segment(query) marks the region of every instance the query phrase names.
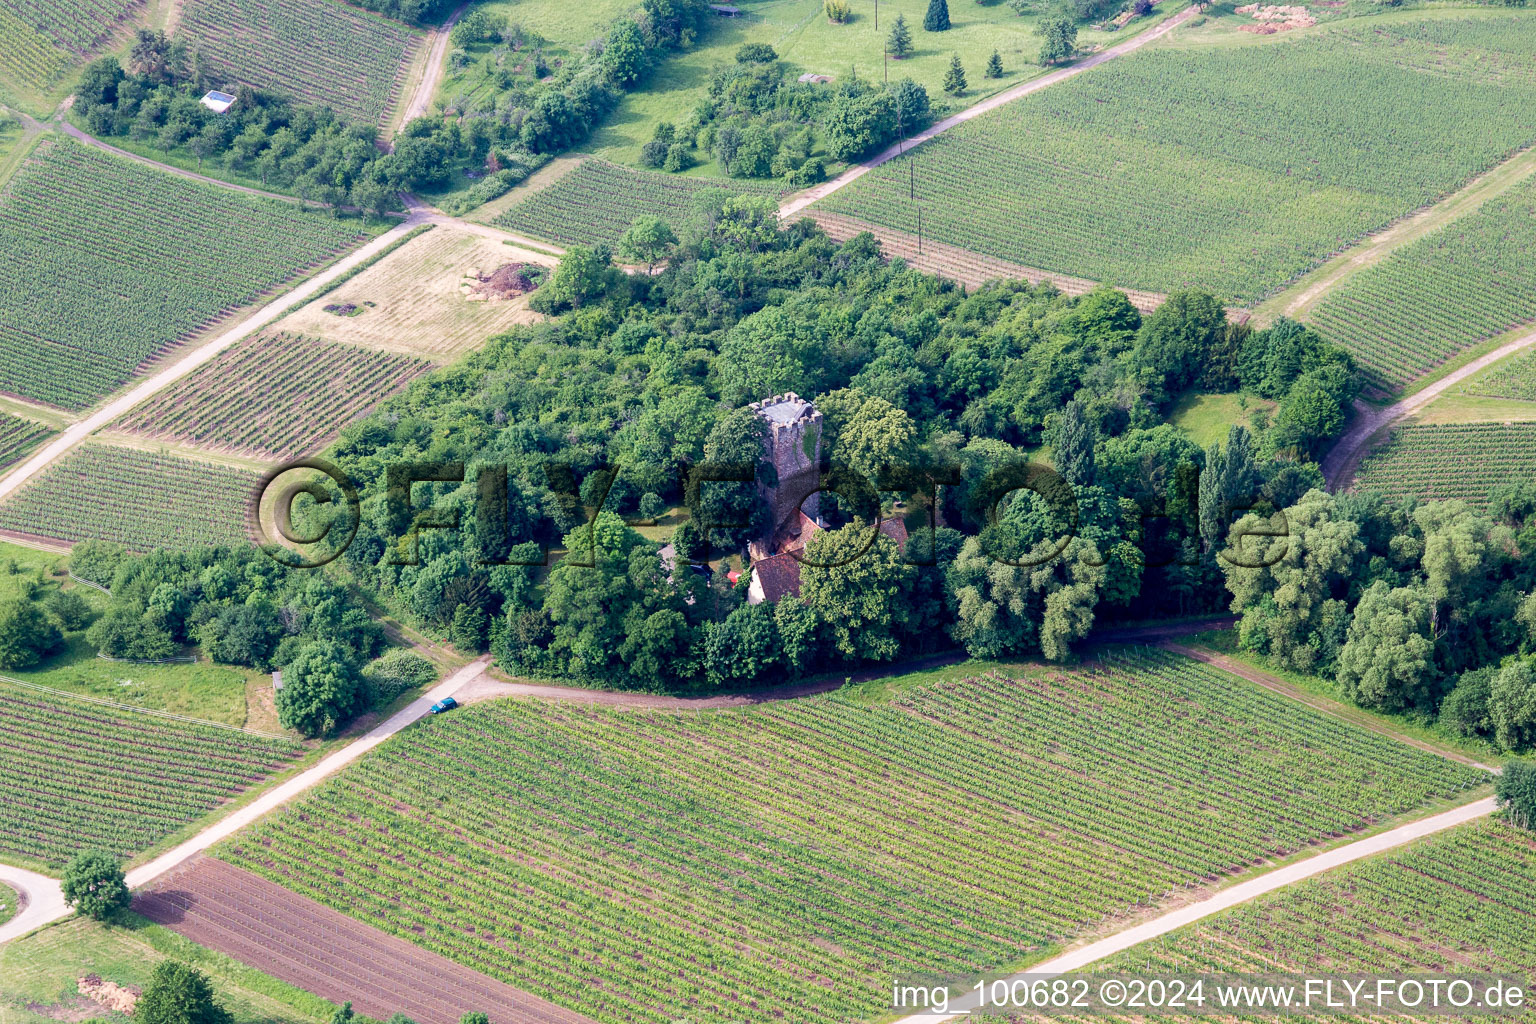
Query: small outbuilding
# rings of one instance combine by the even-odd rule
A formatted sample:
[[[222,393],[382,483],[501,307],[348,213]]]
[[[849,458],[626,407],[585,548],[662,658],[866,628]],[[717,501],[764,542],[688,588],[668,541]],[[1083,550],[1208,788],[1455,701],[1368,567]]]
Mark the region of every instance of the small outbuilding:
[[[710,4],[710,9],[714,11],[718,16],[725,17],[739,17],[743,12],[739,7],[723,4]]]
[[[202,106],[218,114],[225,114],[236,101],[236,97],[219,91],[210,91],[200,101]]]

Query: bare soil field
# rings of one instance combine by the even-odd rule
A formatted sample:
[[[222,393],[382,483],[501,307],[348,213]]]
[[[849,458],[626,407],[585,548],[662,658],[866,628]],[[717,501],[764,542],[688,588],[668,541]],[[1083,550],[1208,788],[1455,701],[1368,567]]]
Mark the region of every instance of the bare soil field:
[[[220,951],[264,972],[338,1004],[350,1000],[358,1013],[382,1020],[399,1010],[421,1024],[455,1024],[464,1012],[487,1012],[493,1024],[591,1024],[586,1018],[533,997],[429,951],[379,931],[231,865],[203,857],[161,879],[135,898],[134,910],[204,946]]]
[[[340,287],[278,322],[276,330],[371,348],[423,356],[439,363],[449,362],[498,333],[542,318],[528,308],[527,294],[508,299],[488,299],[475,295],[481,278],[513,263],[552,267],[558,260],[545,254],[518,249],[464,229],[440,224]]]

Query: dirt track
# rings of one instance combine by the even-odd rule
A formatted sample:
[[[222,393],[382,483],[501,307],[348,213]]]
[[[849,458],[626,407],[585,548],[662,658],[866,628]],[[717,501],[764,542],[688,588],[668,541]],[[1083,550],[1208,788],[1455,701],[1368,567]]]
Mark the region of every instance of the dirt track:
[[[1321,466],[1327,488],[1336,491],[1346,489],[1364,458],[1374,446],[1384,440],[1386,429],[1420,409],[1454,385],[1514,353],[1536,344],[1536,332],[1529,332],[1472,361],[1412,395],[1386,407],[1377,407],[1356,401],[1354,421],[1324,457]]]
[[[845,673],[831,673],[799,683],[708,697],[679,697],[621,691],[609,691],[554,685],[500,681],[484,673],[454,692],[460,703],[507,697],[530,697],[567,702],[663,710],[694,710],[738,707],[803,698],[837,690],[848,682],[864,682],[915,672],[932,670],[966,661],[966,652],[957,649],[893,664],[878,664]],[[1164,624],[1112,628],[1094,631],[1085,642],[1090,644],[1156,642],[1210,629],[1230,627],[1236,617],[1222,615]]]
[[[337,1004],[351,1000],[357,1012],[383,1021],[398,1010],[421,1024],[456,1024],[464,1012],[487,1012],[493,1024],[592,1024],[587,1018],[539,999],[407,941],[385,933],[241,869],[205,857],[168,876],[135,897],[135,911],[197,942]]]

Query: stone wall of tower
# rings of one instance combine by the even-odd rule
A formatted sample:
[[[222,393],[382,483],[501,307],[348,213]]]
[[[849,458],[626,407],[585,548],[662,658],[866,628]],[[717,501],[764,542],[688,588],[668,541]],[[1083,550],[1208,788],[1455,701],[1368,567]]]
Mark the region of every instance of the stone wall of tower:
[[[796,515],[797,507],[813,520],[819,517],[819,494],[811,493],[818,486],[821,443],[822,415],[806,400],[793,393],[786,393],[753,403],[749,407],[766,421],[765,454],[777,472],[778,482],[773,487],[760,479],[758,486],[771,510],[771,528],[764,542],[768,541]]]

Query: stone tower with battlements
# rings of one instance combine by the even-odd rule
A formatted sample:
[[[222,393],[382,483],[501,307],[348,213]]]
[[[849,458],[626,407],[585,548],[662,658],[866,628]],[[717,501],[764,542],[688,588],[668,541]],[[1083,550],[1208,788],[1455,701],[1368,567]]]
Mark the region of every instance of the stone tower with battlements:
[[[819,518],[819,494],[811,493],[818,486],[821,443],[822,416],[810,402],[793,393],[787,393],[750,404],[749,408],[766,422],[765,453],[777,472],[778,484],[771,486],[760,480],[758,486],[771,510],[771,525],[768,536],[762,539],[763,548],[771,549],[775,537],[788,526],[798,536],[797,508],[813,521]]]

